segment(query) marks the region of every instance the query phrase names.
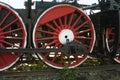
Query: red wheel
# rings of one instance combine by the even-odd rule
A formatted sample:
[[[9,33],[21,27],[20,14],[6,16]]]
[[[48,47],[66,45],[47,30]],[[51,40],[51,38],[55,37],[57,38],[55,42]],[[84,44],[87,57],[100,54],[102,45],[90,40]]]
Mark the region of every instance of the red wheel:
[[[106,31],[106,43],[108,51],[111,52],[113,49],[114,42],[115,34],[114,28],[107,28]],[[120,63],[120,55],[118,53],[114,59],[116,62]],[[119,50],[120,48],[120,40],[119,42]]]
[[[95,33],[93,25],[91,21],[87,15],[79,9],[73,6],[64,4],[63,5],[59,5],[52,7],[47,10],[38,18],[34,28],[33,35],[33,42],[35,47],[40,48],[59,48],[63,47],[64,43],[65,45],[68,39],[70,43],[71,42],[74,40],[76,43],[80,44],[81,43],[91,52],[93,49],[94,44],[95,40]],[[79,65],[87,59],[87,55],[83,54],[79,55],[73,53],[72,55],[65,55],[64,53],[60,52],[56,53],[54,52],[50,52],[48,53],[40,53],[39,56],[43,61],[49,65],[55,68],[62,69],[65,65],[69,67],[69,68],[73,68]]]
[[[22,20],[15,10],[12,9],[12,8],[5,4],[1,3],[0,4],[0,46],[1,48],[12,49],[24,48],[26,45],[26,34],[27,36],[25,26]],[[13,52],[9,53],[1,53],[0,56],[0,71],[4,70],[12,66],[19,58],[21,53],[20,54],[16,54]]]

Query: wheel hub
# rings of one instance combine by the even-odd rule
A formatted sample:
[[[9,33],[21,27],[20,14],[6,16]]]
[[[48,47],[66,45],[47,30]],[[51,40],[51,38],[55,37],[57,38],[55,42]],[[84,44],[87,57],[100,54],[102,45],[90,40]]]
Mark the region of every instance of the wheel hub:
[[[74,40],[74,36],[73,32],[69,29],[64,29],[60,32],[59,36],[59,40],[61,44],[66,44],[68,42],[72,42]]]

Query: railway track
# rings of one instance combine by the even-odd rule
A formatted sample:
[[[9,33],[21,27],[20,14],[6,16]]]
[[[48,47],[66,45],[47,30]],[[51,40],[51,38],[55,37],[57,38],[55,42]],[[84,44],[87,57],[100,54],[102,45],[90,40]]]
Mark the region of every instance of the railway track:
[[[30,75],[32,75],[30,76],[35,75],[42,75],[46,76],[55,74],[59,72],[61,70],[53,69],[47,69],[45,70],[31,71],[2,71],[0,72],[0,76],[9,76],[7,77],[12,76],[22,76],[27,75],[25,76]],[[120,71],[120,65],[118,64],[114,64],[116,65],[110,65],[98,66],[84,67],[79,67],[78,69],[80,74],[81,73],[85,73],[93,71]]]

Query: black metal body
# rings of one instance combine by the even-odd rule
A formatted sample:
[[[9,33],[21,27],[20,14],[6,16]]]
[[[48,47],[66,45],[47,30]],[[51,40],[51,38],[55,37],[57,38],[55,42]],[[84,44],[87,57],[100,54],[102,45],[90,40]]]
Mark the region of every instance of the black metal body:
[[[120,37],[120,7],[119,3],[115,2],[117,1],[111,0],[103,0],[99,1],[99,4],[95,6],[94,8],[97,6],[98,8],[98,5],[100,10],[102,10],[98,13],[97,13],[90,15],[90,16],[92,20],[94,25],[95,25],[96,35],[97,35],[96,37],[97,41],[96,39],[97,43],[97,50],[100,50],[97,52],[99,52],[104,55],[106,55],[112,58],[117,54],[115,53],[119,50],[118,49]],[[115,30],[115,36],[114,41],[113,50],[112,52],[108,52],[106,48],[105,39],[106,39],[105,34],[105,30],[108,28],[112,28],[112,26]]]

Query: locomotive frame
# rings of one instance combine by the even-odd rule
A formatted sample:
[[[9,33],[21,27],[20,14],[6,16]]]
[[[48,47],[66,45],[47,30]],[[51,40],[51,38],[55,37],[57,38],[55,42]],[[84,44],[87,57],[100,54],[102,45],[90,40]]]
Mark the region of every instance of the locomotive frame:
[[[15,9],[21,17],[22,18],[24,23],[25,23],[27,37],[26,48],[10,49],[2,48],[1,46],[0,50],[0,54],[8,53],[11,52],[11,53],[14,52],[15,54],[22,53],[28,56],[31,56],[32,58],[32,54],[30,53],[36,54],[39,58],[39,55],[35,53],[39,52],[43,53],[52,52],[62,52],[66,54],[64,55],[72,55],[68,53],[71,53],[72,51],[76,54],[78,54],[80,50],[81,51],[82,51],[84,55],[89,55],[93,57],[102,58],[108,58],[112,60],[113,60],[116,55],[116,54],[120,54],[119,50],[120,42],[120,8],[119,1],[117,0],[98,0],[99,2],[99,4],[91,5],[84,8],[81,7],[84,5],[79,5],[76,0],[72,3],[60,3],[54,2],[48,3],[43,1],[43,0],[40,2],[36,2],[36,9],[31,9],[32,4],[33,6],[32,0],[27,0],[29,1],[25,2],[26,9]],[[92,53],[88,50],[86,48],[83,44],[79,45],[73,42],[67,42],[67,38],[66,41],[66,43],[64,47],[60,48],[52,48],[48,49],[44,48],[34,48],[34,44],[33,44],[31,35],[33,34],[33,26],[36,24],[37,20],[32,20],[37,18],[34,16],[38,16],[42,14],[46,9],[55,5],[60,5],[62,4],[68,4],[78,7],[82,8],[82,10],[89,10],[87,9],[94,10],[101,10],[101,11],[97,13],[91,14],[89,16],[91,20],[94,25],[95,32],[96,36],[96,41],[94,42],[93,40],[93,43],[95,43]],[[109,36],[109,34],[111,39],[112,38],[112,46],[108,43],[109,41],[107,40],[110,40],[105,38]],[[73,68],[77,66],[78,66],[79,63],[78,63],[74,66],[69,68]],[[54,68],[62,69],[61,67],[57,67],[57,66]],[[67,31],[70,33],[69,29],[64,32],[68,32]],[[48,61],[48,64],[51,66],[52,62],[50,65]],[[55,66],[53,65],[52,65],[53,68]],[[110,29],[110,30],[108,29],[109,27]],[[112,49],[109,48],[112,47]],[[2,69],[0,70],[5,70],[3,69]],[[107,42],[108,44],[105,43]],[[115,34],[113,35],[111,34]],[[112,35],[112,37],[111,36]]]

